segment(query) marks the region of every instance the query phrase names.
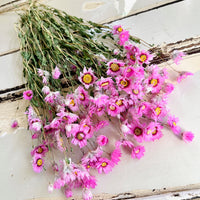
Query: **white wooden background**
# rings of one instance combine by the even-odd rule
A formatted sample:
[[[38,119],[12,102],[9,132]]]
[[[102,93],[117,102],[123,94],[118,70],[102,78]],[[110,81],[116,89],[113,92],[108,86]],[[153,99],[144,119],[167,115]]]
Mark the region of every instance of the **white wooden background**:
[[[200,127],[200,117],[199,113],[200,109],[200,54],[196,53],[186,57],[182,64],[178,68],[185,69],[196,73],[194,77],[189,79],[178,85],[175,91],[171,96],[169,105],[171,110],[181,119],[181,125],[190,130],[196,133],[196,138],[193,144],[187,145],[177,139],[169,132],[165,130],[165,137],[158,142],[145,144],[147,148],[147,152],[144,158],[139,161],[133,161],[129,156],[124,155],[119,165],[107,176],[102,175],[98,176],[98,187],[94,190],[94,194],[99,195],[95,199],[120,199],[124,198],[131,199],[135,197],[157,194],[165,192],[185,190],[186,189],[196,189],[189,192],[181,193],[179,196],[172,194],[161,196],[148,197],[144,199],[182,199],[191,198],[200,195],[200,173],[199,169],[200,165],[200,161],[199,157],[200,151],[200,137],[199,133]],[[187,41],[187,43],[195,42],[194,48],[198,47],[200,32],[200,28],[199,24],[200,14],[199,10],[200,4],[200,0],[185,0],[181,1],[169,0],[85,0],[50,0],[44,2],[50,5],[66,11],[70,14],[100,23],[113,21],[112,24],[121,24],[134,35],[156,45],[167,43],[173,43],[178,46],[177,41],[183,41],[189,38],[197,38],[192,40]],[[1,161],[0,172],[0,198],[8,200],[43,199],[64,199],[61,193],[57,192],[49,195],[47,192],[48,183],[54,179],[47,174],[39,175],[32,172],[30,158],[31,141],[26,129],[26,119],[23,114],[26,103],[24,100],[19,99],[14,101],[2,101],[0,104],[0,157]],[[0,97],[4,98],[13,93],[20,93],[20,90],[14,89],[8,92],[7,88],[15,88],[26,82],[22,76],[22,65],[20,55],[18,51],[19,45],[14,26],[18,19],[16,12],[10,9],[12,4],[8,4],[11,0],[0,0],[0,65],[1,69],[0,78]],[[10,127],[11,120],[16,118],[19,120],[20,128],[14,132]],[[26,0],[19,0],[14,3],[18,6]],[[184,46],[186,42],[180,43]]]

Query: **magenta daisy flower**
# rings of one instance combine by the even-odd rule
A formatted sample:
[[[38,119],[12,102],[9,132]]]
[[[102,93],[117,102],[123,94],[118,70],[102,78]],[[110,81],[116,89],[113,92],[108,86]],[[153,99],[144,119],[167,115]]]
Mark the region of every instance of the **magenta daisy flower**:
[[[38,173],[40,173],[42,171],[44,163],[44,159],[40,156],[42,155],[36,154],[35,155],[33,158],[32,167],[33,165],[33,170]]]
[[[132,151],[132,155],[131,153],[132,158],[136,158],[141,159],[144,155],[145,150],[144,146],[136,146],[138,147],[134,147]]]
[[[117,165],[120,160],[120,159],[122,155],[120,148],[116,148],[116,150],[115,148],[111,154],[111,160],[113,163],[113,164]]]
[[[141,143],[143,140],[143,136],[145,132],[145,128],[143,128],[143,126],[139,123],[138,119],[137,121],[136,119],[132,125],[132,133],[134,137],[136,140],[137,141]]]
[[[84,66],[83,72],[80,73],[79,79],[80,81],[85,87],[87,89],[94,84],[97,79],[97,78],[94,74],[93,70],[90,68],[87,70]]]
[[[131,85],[131,89],[129,90],[130,98],[134,100],[135,101],[142,99],[144,95],[144,91],[143,93],[144,88],[141,84],[137,83],[135,83]]]
[[[149,64],[152,59],[153,59],[153,55],[152,55],[147,51],[143,50],[137,55],[138,63],[140,64],[144,64],[142,63]]]
[[[107,110],[108,114],[114,117],[115,116],[120,113],[120,110],[118,104],[117,106],[115,102],[109,102],[107,105]]]
[[[124,70],[123,72],[124,76],[128,78],[134,75],[135,74],[135,70],[134,67],[130,66],[127,66]]]
[[[128,103],[126,99],[122,97],[116,97],[115,102],[115,103],[119,108],[120,112],[124,112],[128,106]]]
[[[15,120],[11,123],[11,128],[15,128],[18,127],[18,122],[19,121]]]
[[[146,130],[144,136],[145,141],[153,141],[157,139],[160,139],[163,135],[161,131],[161,130],[163,127],[159,124],[155,122],[151,122],[146,128]]]
[[[192,142],[194,138],[194,134],[192,132],[186,131],[182,133],[182,138],[184,141],[184,142],[188,143]]]
[[[98,161],[98,163],[96,165],[97,171],[98,169],[98,173],[103,173],[101,172],[108,173],[113,170],[111,169],[114,167],[114,163],[108,159],[106,158],[101,157]]]
[[[106,89],[106,90],[110,88],[111,87],[113,87],[113,83],[114,83],[112,79],[110,77],[106,78],[101,77],[101,80],[96,82],[97,86],[101,89],[102,87],[102,89]]]
[[[33,97],[33,91],[31,90],[26,90],[28,91],[24,91],[23,94],[23,98],[26,100],[31,100]]]
[[[179,120],[179,119],[174,116],[169,116],[168,121],[168,123],[172,130],[176,135],[180,135],[179,134],[181,130],[182,129],[178,126],[177,125],[177,124]]]
[[[72,130],[72,133],[74,137],[73,138],[71,142],[72,143],[75,145],[79,145],[80,147],[81,148],[87,145],[87,132],[83,132],[85,131],[79,126],[75,126]]]
[[[113,29],[112,33],[115,34],[119,34],[124,31],[121,25],[115,25],[113,28]]]
[[[101,135],[97,137],[97,142],[99,146],[104,146],[108,143],[108,139],[105,135]]]
[[[116,77],[116,80],[118,87],[119,90],[123,90],[127,92],[128,93],[131,89],[131,79],[127,78],[128,77],[118,76],[120,77]]]
[[[123,46],[125,43],[126,42],[129,40],[129,31],[122,31],[119,35],[119,45]]]
[[[137,61],[137,57],[135,53],[131,52],[127,52],[127,58],[128,60],[130,65],[135,65],[136,61]]]
[[[150,89],[151,92],[154,93],[159,93],[162,87],[162,85],[164,81],[163,77],[158,74],[156,74],[149,76],[149,77],[146,81],[147,84]]]
[[[116,60],[118,59],[114,59],[112,60],[107,63],[108,67],[107,75],[114,76],[119,75],[121,73],[122,69],[121,69],[125,64],[124,62],[120,61]]]
[[[88,105],[90,100],[90,98],[87,91],[85,90],[84,89],[82,86],[80,86],[75,90],[75,94],[77,94],[78,98],[77,99],[79,104]]]
[[[36,147],[31,151],[31,155],[33,156],[38,154],[42,156],[46,156],[45,155],[49,150],[47,146],[44,144],[42,144]]]

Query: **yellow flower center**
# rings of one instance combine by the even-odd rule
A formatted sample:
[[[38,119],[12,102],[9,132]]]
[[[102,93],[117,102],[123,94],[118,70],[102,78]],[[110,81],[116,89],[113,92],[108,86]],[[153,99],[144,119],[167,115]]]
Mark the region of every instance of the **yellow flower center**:
[[[144,104],[141,109],[144,110],[146,107]]]
[[[42,159],[38,158],[40,159],[37,159],[37,166],[42,166],[43,162]]]
[[[155,128],[153,132],[152,130],[152,135],[156,135],[157,133],[157,128]]]
[[[122,32],[123,30],[120,26],[117,30],[118,32]]]
[[[145,55],[141,55],[140,58],[141,61],[143,62],[147,60],[147,56]]]
[[[134,94],[138,94],[139,92],[139,90],[135,89],[133,91]]]
[[[139,149],[134,152],[137,154],[141,151]]]
[[[102,109],[102,107],[101,107],[97,109],[97,111],[101,111]]]
[[[119,71],[119,67],[120,68],[118,64],[114,63],[113,62],[110,66],[111,70],[114,72]]]
[[[138,127],[134,129],[134,133],[137,137],[138,136],[142,135],[142,129]]]
[[[111,108],[109,109],[113,111],[117,108],[116,107],[111,105],[109,108]]]
[[[39,147],[37,150],[37,153],[41,154],[43,152],[43,148]]]
[[[73,98],[70,102],[71,105],[74,106],[75,106],[75,102]]]
[[[65,116],[63,117],[62,118],[62,119],[67,121],[69,119]]]
[[[176,122],[173,122],[173,125],[176,126]]]
[[[135,56],[134,55],[130,55],[130,59],[133,61],[135,61]]]
[[[162,108],[158,107],[155,109],[156,115],[159,115],[161,113],[161,109]]]
[[[123,87],[127,87],[129,84],[130,83],[126,80],[122,80],[120,83]]]
[[[80,100],[85,100],[85,97],[83,93],[81,93],[80,96],[81,96]]]
[[[104,161],[101,165],[102,167],[106,167],[107,165],[106,161],[105,163]]]
[[[90,168],[92,166],[88,165],[87,164],[87,168]]]
[[[110,83],[109,82],[105,82],[101,84],[102,87],[106,86]]]
[[[84,134],[81,132],[79,132],[76,137],[79,141],[80,139],[80,141],[84,139]]]
[[[30,93],[25,94],[29,97],[33,94]]]
[[[158,80],[156,79],[151,79],[150,84],[154,86],[154,87],[158,84]]]
[[[78,174],[76,170],[74,173],[77,177]]]
[[[123,105],[123,101],[122,100],[118,100],[116,103],[116,105],[120,106]]]
[[[92,75],[88,74],[85,74],[82,79],[84,83],[89,84],[93,81],[93,79]]]
[[[132,69],[130,68],[128,69],[127,70],[128,73],[132,71]]]

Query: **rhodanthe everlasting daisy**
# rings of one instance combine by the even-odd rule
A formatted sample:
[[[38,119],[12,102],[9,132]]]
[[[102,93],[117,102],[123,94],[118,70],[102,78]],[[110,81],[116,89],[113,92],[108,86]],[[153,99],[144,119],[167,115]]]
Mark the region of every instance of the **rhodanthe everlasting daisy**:
[[[134,147],[132,151],[132,155],[131,153],[132,157],[132,158],[136,158],[141,159],[144,155],[145,150],[144,146],[136,146],[138,147]]]
[[[157,139],[160,139],[163,135],[161,131],[163,127],[158,123],[156,122],[150,122],[148,126],[147,125],[146,130],[144,134],[144,139],[147,141],[153,141]]]
[[[194,138],[194,134],[192,132],[186,131],[182,133],[182,138],[184,141],[184,142],[188,143],[192,142]]]
[[[122,70],[122,68],[125,64],[125,63],[116,59],[114,59],[112,60],[107,63],[108,67],[107,75],[114,76],[116,76],[120,74]]]
[[[123,29],[121,25],[117,25],[113,27],[113,29],[112,33],[115,34],[119,34],[124,31],[123,30]]]
[[[44,160],[41,155],[37,154],[33,157],[32,167],[33,165],[33,170],[38,173],[40,173],[42,171],[44,163]]]
[[[149,64],[149,62],[153,59],[153,55],[152,55],[147,51],[142,50],[138,55],[137,57],[138,59],[139,64],[144,64],[142,63]]]
[[[174,116],[169,116],[168,121],[168,123],[172,130],[176,135],[179,135],[181,129],[177,124],[179,120],[179,119]]]
[[[126,42],[128,41],[129,37],[129,31],[122,31],[121,33],[120,31],[119,38],[119,45],[123,46],[125,43]]]
[[[52,75],[53,79],[59,79],[59,78],[61,74],[60,69],[56,66],[54,70],[52,71]]]
[[[80,73],[79,79],[80,81],[85,87],[87,89],[94,84],[97,79],[95,75],[94,74],[93,70],[91,68],[87,69],[85,68],[84,67],[83,72]]]
[[[120,77],[116,77],[116,81],[118,86],[118,90],[123,90],[127,92],[128,93],[131,89],[131,79],[127,78],[128,77],[118,76]]]
[[[99,146],[105,146],[108,142],[108,138],[104,135],[100,135],[99,137],[98,135],[97,142]]]
[[[26,100],[31,100],[33,97],[33,91],[31,90],[26,90],[28,91],[24,91],[23,94],[23,98]]]
[[[106,90],[110,88],[111,87],[113,87],[113,81],[110,77],[106,78],[103,78],[102,76],[101,80],[96,82],[97,86],[101,89],[101,88]]]
[[[114,163],[108,159],[106,158],[101,157],[98,161],[97,165],[96,166],[97,170],[98,168],[98,173],[103,173],[101,172],[108,173],[113,170],[111,169],[114,167]]]

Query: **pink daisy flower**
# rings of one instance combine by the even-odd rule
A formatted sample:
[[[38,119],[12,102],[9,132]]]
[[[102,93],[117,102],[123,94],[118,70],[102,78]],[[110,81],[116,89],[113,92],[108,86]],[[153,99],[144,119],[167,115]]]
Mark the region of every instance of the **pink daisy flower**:
[[[108,102],[107,107],[107,111],[109,115],[114,117],[115,116],[120,113],[119,105],[118,107],[116,104],[117,103],[110,101],[112,102]]]
[[[66,95],[66,104],[71,110],[75,112],[79,110],[78,104],[76,99],[75,99],[73,94],[70,94]]]
[[[70,112],[66,112],[62,110],[61,111],[57,113],[57,117],[58,116],[60,120],[57,119],[56,121],[58,121],[58,126],[60,122],[61,119],[62,122],[70,124],[77,121],[78,117],[79,119],[78,115],[75,114]],[[54,120],[50,123],[52,124]]]
[[[94,84],[97,79],[97,78],[94,74],[93,70],[90,68],[87,70],[84,66],[83,72],[80,73],[79,79],[80,81],[85,87],[87,89]]]
[[[186,131],[182,133],[182,138],[184,141],[184,142],[188,143],[192,142],[194,138],[194,134],[192,132]]]
[[[136,158],[141,159],[144,155],[145,150],[144,146],[136,146],[138,147],[134,147],[132,151],[132,155],[131,153],[132,158]]]
[[[36,154],[33,158],[33,162],[32,163],[33,169],[36,173],[40,173],[42,171],[44,163],[44,159],[40,156],[42,155]]]
[[[11,128],[15,128],[18,127],[18,121],[16,120],[14,120],[11,125]]]
[[[42,89],[42,92],[46,95],[48,95],[50,92],[50,88],[48,86],[44,86]]]
[[[135,101],[142,99],[144,95],[144,91],[143,93],[144,88],[141,84],[137,83],[135,83],[131,85],[131,88],[129,92],[130,96],[130,98],[134,100]]]
[[[137,57],[135,53],[131,52],[127,52],[127,55],[126,55],[130,65],[135,65],[136,61],[137,61]]]
[[[28,91],[24,91],[23,94],[23,98],[26,100],[31,100],[33,97],[33,91],[31,90],[26,90]]]
[[[99,146],[104,146],[108,143],[108,139],[105,135],[101,135],[97,137],[97,142]]]
[[[152,93],[159,93],[162,87],[162,85],[164,81],[163,77],[162,77],[158,74],[154,74],[150,76],[149,77],[146,81],[145,81],[149,88]]]
[[[103,120],[99,122],[96,124],[95,130],[96,132],[101,129],[110,124],[109,123],[109,122],[105,120]]]
[[[125,64],[124,62],[120,61],[116,60],[118,59],[114,59],[112,60],[107,63],[108,67],[107,75],[114,76],[118,75],[120,74],[122,70],[121,69]]]
[[[125,43],[126,42],[129,40],[129,31],[122,31],[119,35],[119,45],[123,46]]]
[[[72,129],[72,133],[74,137],[73,138],[71,142],[72,143],[75,145],[79,145],[80,147],[81,148],[87,145],[87,132],[85,132],[80,126],[76,126]]]
[[[45,156],[48,151],[49,151],[48,147],[44,144],[42,144],[36,147],[31,151],[31,155],[33,156],[38,154],[42,156]]]
[[[135,54],[139,54],[140,51],[138,47],[137,47],[131,43],[128,44],[123,47],[129,52],[130,52],[135,55]]]
[[[124,31],[121,25],[115,25],[113,28],[113,29],[112,33],[115,34],[119,34]]]
[[[179,134],[181,130],[182,129],[178,126],[177,125],[177,124],[179,120],[179,119],[174,116],[169,116],[168,121],[168,123],[172,130],[176,135],[180,135]]]
[[[115,148],[111,154],[111,160],[116,166],[120,160],[120,159],[122,155],[120,148],[116,148],[116,150]]]
[[[61,74],[60,69],[56,66],[54,70],[52,71],[52,75],[53,79],[59,79],[59,78]]]
[[[123,72],[124,76],[128,78],[134,75],[135,73],[134,67],[131,66],[127,66],[124,70]]]
[[[98,161],[98,163],[96,165],[97,171],[98,169],[98,173],[103,173],[101,172],[108,173],[113,170],[111,169],[114,167],[114,163],[108,159],[106,158],[101,157]]]
[[[154,120],[158,120],[158,119],[160,120],[164,118],[166,116],[167,112],[164,100],[163,102],[161,102],[157,104],[152,105],[152,112],[151,116]]]
[[[115,102],[115,103],[119,108],[120,112],[124,112],[128,106],[128,103],[126,99],[122,97],[116,97]]]
[[[127,92],[128,93],[131,89],[131,79],[127,78],[128,77],[118,76],[120,77],[116,77],[116,80],[118,87],[119,90],[123,90]]]
[[[75,90],[75,94],[79,97],[77,99],[79,104],[88,105],[90,100],[90,98],[87,91],[85,90],[84,89],[82,86],[80,86]]]
[[[41,131],[42,125],[42,121],[38,118],[33,118],[35,119],[31,119],[29,122],[29,130],[31,130],[37,132]]]
[[[195,75],[193,73],[182,71],[184,72],[180,72],[178,77],[177,80],[178,84],[179,83],[183,80],[187,78],[189,76]]]
[[[106,90],[110,88],[111,87],[113,87],[113,83],[114,83],[112,79],[110,77],[106,78],[101,77],[101,80],[96,82],[97,86],[101,89],[102,87],[102,89],[106,89]]]
[[[163,135],[161,131],[161,130],[163,127],[159,124],[155,122],[151,122],[146,128],[146,133],[145,131],[144,137],[145,141],[153,141],[157,139],[160,139]]]
[[[140,64],[144,64],[142,63],[149,64],[152,59],[153,59],[153,55],[151,55],[148,51],[142,50],[138,55],[137,57],[139,65]]]
[[[145,128],[143,128],[143,126],[139,123],[138,119],[137,121],[136,119],[132,125],[132,133],[134,137],[136,140],[137,141],[141,143],[143,140],[143,136],[145,133]]]

